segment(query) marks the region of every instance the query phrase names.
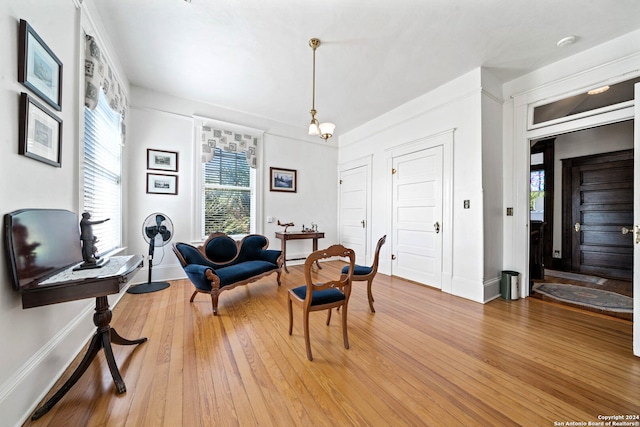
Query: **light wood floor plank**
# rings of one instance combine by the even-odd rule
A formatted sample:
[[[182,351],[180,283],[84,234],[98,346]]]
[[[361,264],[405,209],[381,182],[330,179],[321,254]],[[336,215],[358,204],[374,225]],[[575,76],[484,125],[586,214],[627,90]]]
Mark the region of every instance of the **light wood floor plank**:
[[[287,291],[303,283],[302,266],[290,266],[279,288],[273,276],[221,294],[218,317],[213,316],[209,297],[200,294],[192,304],[189,300],[193,287],[187,280],[173,281],[169,289],[149,294],[125,294],[113,313],[112,325],[125,338],[149,337],[149,341],[138,346],[114,346],[114,353],[128,391],[118,396],[102,353],[98,356],[77,384],[47,415],[24,426],[279,426],[326,426],[343,425],[398,426],[501,425],[543,426],[565,421],[598,422],[598,415],[640,414],[640,359],[632,355],[632,322],[530,298],[513,301],[496,300],[482,305],[394,277],[378,274],[373,287],[376,313],[370,313],[364,284],[355,283],[348,307],[349,350],[343,347],[340,314],[334,311],[330,326],[325,325],[326,313],[312,313],[310,325],[313,363],[306,359],[300,309],[294,307],[294,334],[288,335]],[[338,272],[343,263],[334,260],[313,273],[318,280]],[[55,392],[79,362],[77,358],[49,395]]]

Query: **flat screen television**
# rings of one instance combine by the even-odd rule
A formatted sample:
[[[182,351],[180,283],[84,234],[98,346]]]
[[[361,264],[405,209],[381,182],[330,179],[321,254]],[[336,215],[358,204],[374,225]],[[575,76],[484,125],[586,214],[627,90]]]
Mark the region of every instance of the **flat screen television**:
[[[14,290],[21,291],[38,286],[38,283],[66,268],[70,267],[83,261],[81,249],[79,221],[77,214],[67,210],[51,209],[22,209],[4,215],[4,233],[6,256]]]

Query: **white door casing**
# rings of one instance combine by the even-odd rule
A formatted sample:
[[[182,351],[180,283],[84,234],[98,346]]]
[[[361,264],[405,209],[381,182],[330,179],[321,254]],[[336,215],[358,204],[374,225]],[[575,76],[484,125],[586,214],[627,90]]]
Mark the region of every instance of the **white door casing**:
[[[633,293],[634,297],[633,310],[633,352],[635,356],[640,356],[640,245],[639,241],[640,237],[640,191],[636,190],[634,193],[634,237],[633,262]],[[640,189],[640,166],[637,153],[640,153],[640,83],[636,83],[635,86],[634,123],[634,189]]]

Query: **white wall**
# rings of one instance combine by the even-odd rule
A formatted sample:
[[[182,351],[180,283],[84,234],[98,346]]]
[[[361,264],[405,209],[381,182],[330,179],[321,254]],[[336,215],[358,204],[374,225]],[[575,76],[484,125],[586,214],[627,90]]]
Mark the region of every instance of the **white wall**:
[[[499,96],[502,86],[488,70],[482,70],[482,83],[483,91],[481,111],[482,117],[482,180],[484,207],[483,217],[484,221],[483,233],[482,237],[484,245],[483,253],[484,257],[484,298],[485,302],[498,296],[503,258],[503,225],[506,214],[503,208],[503,198],[502,185],[504,178],[502,165],[503,161],[502,124],[502,100]]]
[[[504,207],[514,207],[514,216],[505,219],[504,238],[504,267],[523,273],[523,282],[528,282],[529,249],[528,245],[529,205],[529,141],[619,121],[628,115],[627,110],[614,111],[604,116],[586,118],[532,130],[527,129],[528,106],[555,101],[607,83],[612,83],[637,77],[640,67],[640,54],[637,48],[640,44],[640,31],[635,31],[558,62],[544,67],[503,85],[503,98],[505,102],[503,110],[504,137]]]
[[[194,116],[207,118],[265,131],[257,173],[261,176],[262,187],[259,191],[259,209],[262,213],[261,221],[257,225],[257,232],[265,234],[269,239],[271,248],[280,249],[280,241],[275,238],[275,232],[283,230],[276,222],[295,222],[295,230],[315,222],[326,237],[318,242],[321,248],[337,242],[337,149],[335,141],[324,142],[321,138],[310,139],[306,134],[306,125],[299,128],[291,128],[260,118],[193,101],[177,98],[139,87],[132,87],[130,133],[128,145],[130,155],[128,159],[131,176],[128,203],[130,213],[128,221],[132,228],[129,251],[133,253],[147,254],[148,246],[141,236],[141,225],[148,214],[159,211],[168,215],[175,226],[172,242],[194,243],[195,232],[192,228],[195,203],[193,169],[199,166],[199,148],[194,139]],[[147,148],[175,151],[179,152],[178,195],[145,194]],[[186,276],[168,245],[156,251],[153,270],[153,280],[168,280]],[[297,193],[269,192],[269,170],[270,166],[297,170]],[[312,250],[311,241],[288,241],[288,258],[306,257]],[[142,273],[135,277],[138,282],[146,280],[147,274],[145,266]],[[273,217],[273,223],[266,223],[267,217]]]
[[[528,282],[529,240],[529,153],[530,141],[567,132],[581,130],[634,118],[634,109],[637,116],[637,105],[538,129],[527,129],[528,109],[534,105],[554,101],[607,84],[623,81],[640,75],[640,30],[630,33],[548,66],[503,85],[503,98],[509,100],[504,107],[505,172],[504,191],[505,206],[513,206],[516,214],[505,223],[504,244],[504,263],[515,270],[524,272],[523,282]],[[640,356],[640,328],[634,328],[633,346],[635,355]],[[640,281],[634,280],[634,295],[640,295]],[[635,310],[634,322],[640,322],[640,311]],[[639,298],[634,299],[635,308],[640,306]],[[635,139],[639,137],[636,122]],[[638,265],[638,259],[634,256],[634,264]],[[522,296],[529,294],[523,289]]]
[[[488,226],[501,223],[502,201],[501,188],[483,188],[483,155],[487,162],[487,168],[497,172],[485,175],[492,187],[496,187],[501,177],[499,170],[502,163],[501,133],[494,128],[500,128],[501,118],[501,101],[495,94],[502,88],[491,76],[483,78],[483,74],[487,70],[476,69],[340,137],[340,164],[372,155],[372,236],[393,234],[389,228],[390,208],[387,198],[388,159],[393,148],[450,130],[454,128],[453,159],[453,175],[445,178],[452,181],[453,191],[451,204],[453,224],[442,224],[443,229],[453,233],[452,242],[452,259],[444,259],[451,267],[443,281],[443,290],[479,302],[484,302],[498,294],[498,273],[502,259],[500,248],[502,238],[499,232],[484,240],[485,216],[489,212]],[[391,273],[391,260],[385,256],[380,263],[380,271],[386,274]],[[489,256],[485,264],[485,250],[495,249],[498,256]],[[464,200],[470,200],[470,209],[463,209]],[[492,196],[486,199],[483,193],[488,190],[493,191]],[[487,117],[483,119],[483,108],[487,109]],[[483,149],[483,138],[487,138],[487,144]]]
[[[83,64],[81,60],[81,12],[72,0],[5,0],[0,3],[0,118],[0,127],[3,131],[0,136],[0,179],[4,184],[0,186],[1,214],[24,208],[51,208],[66,209],[77,213],[80,209],[79,166],[82,105],[81,95],[81,82],[83,78]],[[0,354],[0,412],[3,425],[20,425],[49,390],[70,361],[75,357],[95,330],[92,319],[96,301],[90,299],[23,310],[20,295],[12,289],[4,260],[0,265],[0,339],[5,348]],[[38,98],[18,81],[17,68],[18,24],[20,19],[25,19],[63,63],[62,112],[50,111],[63,120],[62,143],[62,168],[56,168],[18,154],[19,94],[24,91]],[[7,259],[3,244],[0,250],[0,258]]]

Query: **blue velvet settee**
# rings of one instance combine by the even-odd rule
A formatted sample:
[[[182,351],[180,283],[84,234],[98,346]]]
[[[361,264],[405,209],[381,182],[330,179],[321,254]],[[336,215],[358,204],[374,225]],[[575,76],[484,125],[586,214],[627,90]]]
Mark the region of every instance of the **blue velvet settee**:
[[[197,293],[208,293],[211,297],[214,315],[218,315],[218,299],[221,292],[250,283],[273,273],[277,273],[277,284],[281,285],[281,271],[284,259],[281,250],[268,250],[268,240],[265,236],[254,234],[248,235],[238,242],[224,233],[213,233],[207,239],[202,246],[196,247],[186,243],[174,243],[173,250],[190,280],[196,288],[190,299],[192,303]]]

